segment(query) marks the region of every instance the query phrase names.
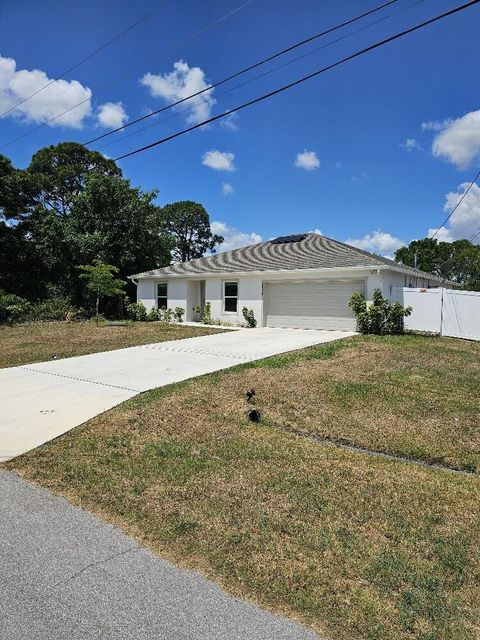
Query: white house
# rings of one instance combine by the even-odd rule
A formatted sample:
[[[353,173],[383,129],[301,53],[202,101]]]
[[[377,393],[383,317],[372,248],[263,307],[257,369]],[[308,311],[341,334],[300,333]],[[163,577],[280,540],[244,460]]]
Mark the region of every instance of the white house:
[[[194,308],[210,302],[212,319],[236,324],[243,321],[242,308],[252,309],[259,326],[355,330],[355,319],[348,305],[352,293],[359,291],[370,301],[374,289],[380,288],[384,296],[391,298],[395,288],[406,286],[430,288],[451,285],[440,278],[314,233],[282,237],[242,248],[212,255],[130,276],[137,285],[137,301],[142,302],[148,310],[155,307],[184,307],[186,321],[199,320]]]

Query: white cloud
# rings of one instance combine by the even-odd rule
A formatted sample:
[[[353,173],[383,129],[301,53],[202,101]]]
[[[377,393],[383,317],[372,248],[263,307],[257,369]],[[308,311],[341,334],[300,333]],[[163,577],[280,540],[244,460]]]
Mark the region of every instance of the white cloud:
[[[319,235],[323,235],[322,231],[320,229],[316,228],[308,232],[310,233],[314,233]]]
[[[121,102],[114,103],[108,102],[101,105],[98,110],[97,119],[99,125],[106,128],[117,128],[123,126],[128,119],[128,116]]]
[[[438,125],[439,129],[433,129],[438,132],[433,141],[432,148],[432,152],[434,156],[444,158],[453,164],[459,169],[466,169],[474,159],[480,157],[480,110],[470,112],[463,116],[457,119],[444,121],[443,123],[429,123],[428,129]]]
[[[347,239],[345,243],[370,252],[389,257],[399,248],[405,244],[402,240],[386,232],[379,230],[377,230],[372,233],[367,234],[361,238],[355,239]]]
[[[142,85],[148,87],[153,97],[160,97],[169,103],[181,100],[210,86],[206,81],[204,71],[199,67],[190,67],[182,59],[173,64],[173,69],[170,73],[156,74],[147,73],[139,80]],[[213,107],[217,100],[213,98],[213,89],[180,104],[179,108],[183,110],[188,107],[185,111],[187,122],[194,124],[209,118]]]
[[[231,152],[222,152],[218,150],[209,150],[202,155],[202,164],[215,170],[232,172],[236,170],[234,163],[235,158],[235,154]]]
[[[220,119],[220,124],[225,128],[233,131],[237,131],[239,128],[238,121],[239,117],[237,112],[233,112],[221,120]]]
[[[400,144],[400,145],[405,151],[410,152],[416,150],[422,150],[422,148],[419,142],[414,138],[407,138],[405,142]]]
[[[364,172],[363,172],[358,175],[352,175],[350,178],[351,182],[356,183],[361,183],[368,179],[368,175]]]
[[[223,195],[229,195],[234,193],[234,188],[232,184],[227,182],[223,182],[222,185],[222,190],[221,190]]]
[[[294,162],[294,166],[308,171],[312,171],[318,169],[320,166],[320,161],[315,151],[304,150],[303,152],[297,154]]]
[[[262,236],[254,232],[243,232],[234,227],[228,226],[225,222],[219,221],[212,221],[211,226],[212,233],[220,235],[224,237],[224,242],[219,247],[217,251],[222,252],[262,242]]]
[[[448,223],[448,227],[442,227],[435,236],[440,241],[450,242],[458,239],[469,238],[480,229],[480,187],[475,183],[453,214]],[[468,187],[470,183],[464,183],[459,186],[457,192],[451,192],[447,193],[444,208],[445,213],[449,213],[453,210]],[[428,235],[429,237],[438,230],[429,228]],[[480,236],[476,241],[480,242]]]
[[[77,107],[48,123],[51,126],[64,126],[74,128],[81,128],[86,117],[90,116],[92,111],[91,102],[92,94],[91,90],[75,80],[66,81],[62,79],[53,81],[42,71],[38,69],[28,70],[17,70],[15,59],[0,56],[0,111],[4,112],[23,100],[27,98],[46,85],[52,82],[49,86],[16,108],[4,117],[16,118],[28,123],[45,123],[59,114],[79,104]]]
[[[452,121],[451,119],[447,119],[442,121],[426,121],[421,124],[422,131],[426,131],[430,130],[435,131],[440,131],[447,127]]]

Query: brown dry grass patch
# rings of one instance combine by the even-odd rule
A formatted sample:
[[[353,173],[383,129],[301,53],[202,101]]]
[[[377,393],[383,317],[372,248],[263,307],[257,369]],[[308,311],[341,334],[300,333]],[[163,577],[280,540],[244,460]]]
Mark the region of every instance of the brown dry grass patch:
[[[59,358],[76,356],[162,341],[180,339],[215,333],[220,330],[208,328],[173,325],[162,323],[131,322],[119,323],[101,322],[98,326],[92,321],[66,323],[60,322],[41,322],[10,326],[0,326],[0,368],[50,360],[54,354]]]
[[[476,369],[477,347],[466,343],[402,337],[397,339],[358,338],[330,347],[317,347],[143,394],[45,446],[7,464],[9,468],[117,524],[158,553],[180,565],[202,571],[231,592],[310,623],[330,640],[372,639],[471,640],[478,637],[480,601],[479,515],[480,482],[474,477],[422,468],[326,447],[273,429],[275,421],[293,420],[310,429],[321,419],[322,428],[348,429],[336,415],[375,416],[363,425],[367,432],[376,421],[395,415],[398,425],[406,424],[404,403],[420,374],[422,390],[445,376],[451,388],[455,377],[449,367],[457,367],[460,389],[450,389],[465,417],[471,408],[464,394]],[[364,408],[349,385],[376,381],[383,376],[396,376],[407,385],[401,404],[390,400],[390,394],[363,397]],[[253,384],[265,421],[257,427],[246,422],[244,390]],[[432,391],[427,391],[422,405],[410,409],[412,420],[420,412],[416,427],[421,428]],[[349,437],[366,437],[359,426],[346,432]],[[434,416],[443,424],[440,409]],[[439,429],[447,444],[446,429]]]

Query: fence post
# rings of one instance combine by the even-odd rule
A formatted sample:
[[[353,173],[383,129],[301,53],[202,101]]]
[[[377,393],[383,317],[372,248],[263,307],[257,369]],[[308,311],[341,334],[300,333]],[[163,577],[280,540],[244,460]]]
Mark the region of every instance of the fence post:
[[[443,328],[444,308],[444,298],[445,288],[441,286],[441,305],[440,324],[440,336],[443,336]]]

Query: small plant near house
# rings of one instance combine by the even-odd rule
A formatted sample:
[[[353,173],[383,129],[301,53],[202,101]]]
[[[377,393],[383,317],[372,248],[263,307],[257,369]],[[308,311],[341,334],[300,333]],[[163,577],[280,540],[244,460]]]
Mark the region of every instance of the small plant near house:
[[[148,312],[146,320],[149,322],[153,322],[161,320],[160,319],[160,313],[158,309],[154,308],[153,308]]]
[[[255,319],[253,310],[252,309],[248,310],[246,306],[242,308],[242,313],[245,320],[249,328],[255,328],[257,324],[257,320]]]
[[[181,307],[178,306],[174,308],[173,313],[174,318],[176,322],[181,323],[183,322],[183,316],[185,313],[185,309]]]
[[[211,303],[207,301],[204,306],[201,316],[201,322],[204,324],[212,324],[211,309]]]
[[[126,307],[127,316],[132,320],[137,321],[147,321],[147,312],[145,307],[142,302],[130,303],[127,302]]]
[[[378,335],[399,334],[404,333],[404,318],[411,315],[412,307],[404,307],[397,301],[390,303],[387,299],[382,296],[380,289],[375,289],[373,293],[373,298],[372,303],[368,305],[363,295],[357,292],[351,296],[349,303],[356,317],[358,331],[363,334],[374,334]]]
[[[172,322],[174,315],[174,310],[170,308],[165,308],[163,309],[162,310],[162,316],[161,320],[167,324]]]

